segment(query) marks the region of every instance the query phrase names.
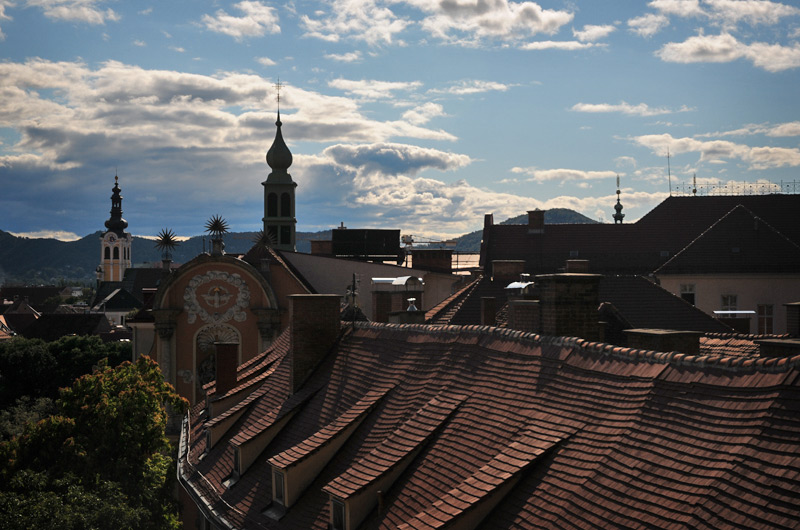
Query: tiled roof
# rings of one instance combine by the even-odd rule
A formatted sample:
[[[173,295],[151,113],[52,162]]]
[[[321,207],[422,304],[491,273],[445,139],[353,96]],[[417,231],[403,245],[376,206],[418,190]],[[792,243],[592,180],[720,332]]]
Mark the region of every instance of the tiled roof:
[[[566,260],[572,258],[590,260],[591,273],[646,274],[652,272],[685,247],[713,224],[738,205],[742,205],[769,225],[795,243],[800,243],[800,228],[795,220],[800,209],[800,195],[766,195],[762,196],[725,196],[669,197],[637,222],[627,224],[578,224],[546,225],[542,234],[528,234],[528,225],[492,225],[484,236],[484,242],[488,241],[480,261],[487,269],[491,260],[526,260],[525,272],[536,274],[557,272],[563,268]]]
[[[738,356],[753,357],[758,357],[761,352],[761,346],[755,341],[765,339],[787,339],[790,335],[749,335],[734,333],[708,333],[700,337],[700,354],[705,355]]]
[[[610,302],[633,328],[666,329],[715,333],[728,333],[732,330],[720,321],[710,316],[686,301],[641,276],[605,276],[601,279],[599,294],[601,302]]]
[[[24,330],[24,337],[29,338],[37,338],[47,341],[53,341],[68,335],[99,335],[108,333],[113,329],[105,315],[96,313],[88,314],[67,314],[45,313]]]
[[[432,424],[442,420],[402,474],[384,491],[381,514],[374,508],[360,528],[438,528],[484,512],[479,528],[755,528],[795,528],[800,517],[800,357],[773,359],[649,352],[572,339],[552,338],[489,327],[359,324],[345,334],[303,387],[311,390],[302,406],[289,405],[289,343],[283,339],[268,354],[279,364],[268,378],[251,387],[256,396],[233,426],[205,455],[202,404],[192,410],[183,436],[180,475],[207,512],[237,528],[328,528],[328,491],[353,490],[390,467],[393,447],[402,452],[426,433],[418,431],[435,399],[461,402],[451,413],[433,411]],[[273,496],[269,459],[315,439],[315,434],[342,419],[370,397],[377,383],[389,389],[279,521],[261,515]],[[224,485],[234,467],[232,441],[284,407],[298,410],[230,489]]]
[[[657,270],[655,274],[712,274],[739,273],[756,274],[761,273],[800,274],[800,246],[786,237],[742,205],[738,205],[710,227]]]

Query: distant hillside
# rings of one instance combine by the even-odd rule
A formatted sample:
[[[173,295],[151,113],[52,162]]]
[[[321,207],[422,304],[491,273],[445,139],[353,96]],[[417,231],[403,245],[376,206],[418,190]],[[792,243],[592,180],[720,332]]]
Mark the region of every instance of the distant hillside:
[[[17,237],[0,229],[0,284],[8,283],[32,285],[54,284],[60,281],[86,283],[91,284],[96,280],[95,271],[100,259],[100,231],[88,235],[76,241],[66,242],[53,239],[34,239]],[[196,236],[180,243],[173,253],[173,262],[178,263],[187,262],[211,246],[209,236]],[[161,253],[156,249],[154,240],[134,236],[132,251],[135,266],[161,262]],[[552,209],[545,212],[545,224],[584,223],[597,222],[570,209]],[[252,246],[257,232],[228,233],[224,239],[227,253],[246,253]],[[310,253],[310,239],[331,240],[331,230],[319,232],[298,232],[296,237],[298,252]],[[476,231],[457,238],[456,250],[463,252],[476,252],[480,251],[481,231]],[[527,213],[504,221],[500,224],[527,224]]]
[[[592,224],[598,222],[587,217],[571,209],[557,208],[545,210],[544,220],[545,224]],[[462,236],[456,239],[457,243],[455,250],[461,252],[479,252],[482,235],[482,229]],[[508,219],[498,224],[527,224],[528,220],[527,213],[516,217]]]
[[[15,236],[0,229],[0,283],[35,285],[54,284],[62,281],[69,282],[92,283],[96,280],[95,271],[100,259],[100,239],[103,232],[98,231],[75,241],[67,242],[51,239],[34,239]],[[161,252],[155,249],[155,240],[134,236],[131,251],[135,266],[161,262]],[[184,263],[210,247],[209,236],[196,236],[180,243],[173,253],[173,262]],[[257,232],[229,233],[224,239],[227,253],[246,253],[252,246]],[[297,233],[297,249],[301,252],[310,252],[310,239],[331,239],[330,230],[316,233]]]

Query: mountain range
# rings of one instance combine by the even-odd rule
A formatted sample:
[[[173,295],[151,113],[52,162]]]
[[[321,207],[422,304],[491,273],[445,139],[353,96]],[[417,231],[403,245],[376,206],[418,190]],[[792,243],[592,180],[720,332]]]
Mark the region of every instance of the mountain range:
[[[93,284],[95,280],[95,270],[101,259],[100,241],[103,231],[98,231],[75,241],[66,242],[54,239],[34,239],[22,237],[0,230],[0,284],[34,285],[57,284]],[[136,266],[161,262],[161,253],[155,246],[154,239],[134,236],[131,251]],[[184,241],[171,253],[174,263],[183,263],[210,248],[210,238],[206,235],[192,237]],[[553,209],[545,211],[545,224],[595,223],[597,222],[570,209]],[[257,236],[256,232],[227,233],[224,238],[227,253],[246,253],[252,246]],[[331,240],[331,230],[317,232],[297,232],[296,245],[298,252],[310,252],[311,240]],[[479,252],[482,234],[480,230],[456,238],[455,252]],[[504,221],[500,224],[527,224],[527,213]],[[426,245],[415,245],[418,249]]]

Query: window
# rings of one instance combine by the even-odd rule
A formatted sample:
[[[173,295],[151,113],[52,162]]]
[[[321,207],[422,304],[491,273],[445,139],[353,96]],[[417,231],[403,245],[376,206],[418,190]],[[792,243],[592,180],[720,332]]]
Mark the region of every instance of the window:
[[[769,304],[759,304],[757,307],[758,334],[773,334],[773,311],[774,313],[773,305]]]
[[[281,217],[291,217],[291,201],[289,193],[284,192],[281,196]]]
[[[737,311],[737,295],[728,294],[721,296],[721,310],[726,311]]]
[[[110,247],[106,247],[104,250],[104,259],[108,260],[109,259],[111,258],[111,253]]]
[[[267,229],[267,235],[270,242],[270,244],[277,244],[278,242],[278,227],[276,226],[268,226]]]
[[[680,284],[680,297],[684,300],[688,302],[693,305],[695,305],[695,284]]]
[[[273,469],[273,500],[281,505],[285,505],[285,489],[284,476],[282,472]]]
[[[113,258],[115,259],[119,259],[119,247],[114,247],[113,252]]]
[[[340,501],[335,499],[331,499],[330,503],[331,507],[331,530],[345,530],[345,508],[344,504]]]
[[[280,226],[280,245],[291,245],[291,228],[288,226]]]
[[[269,193],[267,197],[267,217],[278,217],[278,201],[277,194],[273,193]]]
[[[570,254],[569,252],[570,258],[575,258],[579,257],[579,251],[577,250],[570,250]]]

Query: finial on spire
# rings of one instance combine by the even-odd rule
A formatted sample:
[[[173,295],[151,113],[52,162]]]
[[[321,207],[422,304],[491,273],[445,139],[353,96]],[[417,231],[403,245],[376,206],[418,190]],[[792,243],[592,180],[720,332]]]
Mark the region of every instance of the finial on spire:
[[[278,77],[277,83],[272,86],[276,89],[277,94],[276,98],[277,102],[277,116],[278,116],[277,120],[276,125],[281,126],[280,117],[280,91],[285,85],[281,83]]]
[[[612,217],[614,218],[615,224],[621,224],[625,216],[622,212],[623,207],[620,201],[620,178],[618,173],[616,177],[617,183],[617,188],[616,192],[617,196],[617,202],[614,208],[616,212]]]

